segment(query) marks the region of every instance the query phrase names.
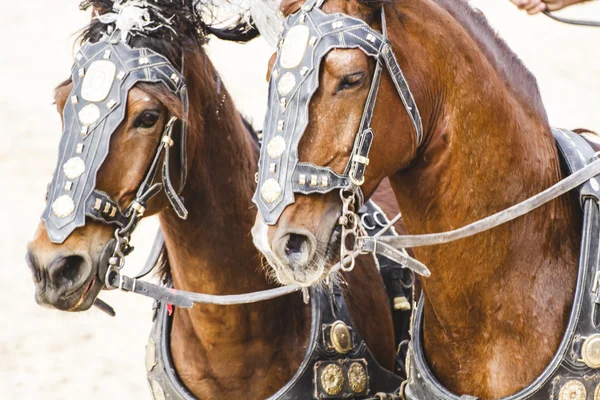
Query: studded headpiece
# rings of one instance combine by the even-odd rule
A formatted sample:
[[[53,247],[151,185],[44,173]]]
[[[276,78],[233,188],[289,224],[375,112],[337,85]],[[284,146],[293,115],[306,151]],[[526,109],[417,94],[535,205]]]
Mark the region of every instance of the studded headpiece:
[[[77,54],[72,71],[73,88],[63,112],[64,128],[60,143],[58,162],[48,193],[48,203],[42,215],[50,240],[54,243],[61,243],[77,228],[84,225],[86,216],[122,227],[128,224],[128,210],[122,211],[116,202],[105,193],[96,189],[97,174],[109,151],[110,138],[124,119],[128,92],[136,84],[141,82],[162,83],[187,106],[187,93],[184,78],[165,57],[147,48],[133,48],[113,34],[114,39],[105,39],[96,43],[86,43]]]
[[[363,21],[340,13],[326,14],[320,8],[324,0],[308,0],[299,11],[286,19],[279,51],[271,73],[268,108],[264,128],[264,136],[259,165],[259,182],[253,201],[257,205],[265,223],[271,225],[275,224],[286,207],[294,202],[295,194],[327,193],[335,189],[358,188],[362,183],[374,134],[370,127],[383,65],[387,68],[413,125],[419,145],[422,138],[422,125],[418,109],[386,36],[385,17],[382,10],[382,20],[383,34],[374,30]],[[369,95],[366,102],[361,123],[348,164],[343,174],[338,174],[330,168],[298,161],[298,146],[308,124],[309,103],[319,84],[319,67],[322,60],[332,49],[345,49],[358,48],[377,61],[376,67]]]

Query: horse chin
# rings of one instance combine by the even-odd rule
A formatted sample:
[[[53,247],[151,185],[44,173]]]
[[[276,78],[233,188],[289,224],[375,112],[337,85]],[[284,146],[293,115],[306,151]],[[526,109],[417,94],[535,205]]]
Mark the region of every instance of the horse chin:
[[[294,284],[303,287],[310,287],[319,283],[325,279],[326,273],[325,263],[320,262],[311,264],[309,266],[302,268],[291,268],[287,266],[283,266],[279,263],[271,264],[271,266],[275,272],[277,280],[283,285],[290,285]]]
[[[35,301],[41,306],[62,311],[73,312],[81,312],[90,309],[93,305],[96,298],[99,294],[103,286],[97,276],[93,275],[90,279],[73,292],[59,296],[52,292],[38,286],[36,289]]]

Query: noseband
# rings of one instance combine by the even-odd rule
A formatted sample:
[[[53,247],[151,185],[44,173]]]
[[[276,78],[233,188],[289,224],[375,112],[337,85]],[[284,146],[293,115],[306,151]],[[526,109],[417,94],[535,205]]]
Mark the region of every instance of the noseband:
[[[371,123],[384,64],[389,73],[413,125],[417,144],[421,143],[423,136],[421,118],[408,84],[392,51],[392,46],[386,35],[385,16],[382,9],[382,34],[376,31],[363,21],[341,13],[327,14],[320,9],[325,0],[308,0],[299,11],[286,19],[278,53],[271,75],[269,90],[269,109],[265,120],[264,141],[259,164],[259,184],[253,200],[258,207],[264,222],[270,225],[276,224],[286,207],[294,202],[295,193],[305,194],[326,193],[336,190],[353,193],[362,199],[360,187],[364,181],[364,174],[369,161],[368,155],[374,136]],[[359,49],[377,61],[369,93],[364,108],[360,125],[348,163],[343,174],[338,174],[330,168],[299,161],[298,146],[308,124],[310,102],[319,85],[319,67],[324,57],[333,49]]]
[[[72,71],[73,88],[63,111],[64,128],[60,143],[58,162],[47,196],[47,205],[42,215],[50,240],[54,243],[62,243],[77,228],[85,225],[86,218],[117,226],[115,236],[117,241],[109,270],[122,266],[122,258],[128,249],[129,238],[146,209],[148,201],[163,189],[177,215],[182,218],[187,218],[187,211],[178,195],[185,184],[187,171],[186,148],[186,122],[181,120],[180,187],[179,192],[174,188],[170,175],[170,149],[174,142],[171,134],[178,118],[172,117],[166,125],[152,163],[137,191],[135,200],[124,210],[105,192],[96,188],[97,173],[108,155],[111,137],[125,118],[128,93],[138,83],[161,83],[183,102],[186,118],[188,107],[188,96],[184,77],[165,57],[148,48],[133,48],[119,39],[119,32],[115,31],[111,36],[95,43],[86,43],[77,54]],[[162,156],[162,183],[153,183],[159,168]]]

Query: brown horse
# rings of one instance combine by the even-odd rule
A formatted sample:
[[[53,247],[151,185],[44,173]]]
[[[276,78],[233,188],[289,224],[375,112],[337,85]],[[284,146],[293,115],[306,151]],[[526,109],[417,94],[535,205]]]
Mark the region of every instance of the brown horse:
[[[382,8],[387,16],[387,34],[420,111],[423,124],[423,143],[418,147],[413,126],[388,73],[383,72],[372,124],[375,136],[362,190],[368,197],[384,177],[389,177],[409,233],[434,233],[458,228],[515,204],[551,186],[564,177],[536,81],[506,44],[494,33],[483,16],[462,0],[406,0],[402,1],[326,0],[321,9],[327,13],[340,12],[361,19],[380,33]],[[416,256],[431,269],[432,277],[422,282],[425,297],[424,320],[424,347],[430,366],[439,380],[456,394],[466,393],[487,399],[507,396],[527,386],[542,372],[559,346],[569,315],[577,273],[581,215],[575,199],[565,195],[515,221],[482,234],[447,245],[415,249]],[[319,86],[310,103],[308,125],[299,144],[299,161],[330,167],[338,173],[343,173],[352,149],[376,63],[359,49],[336,49],[329,52],[320,65]],[[277,239],[291,232],[305,232],[304,240],[319,244],[306,255],[305,270],[312,270],[316,255],[323,252],[340,211],[340,198],[335,191],[328,195],[298,196],[269,230],[265,240],[279,255]],[[296,12],[305,1],[285,0],[281,8],[286,17]]]
[[[179,219],[163,194],[150,200],[145,216],[158,215],[165,239],[170,274],[176,289],[212,294],[240,294],[274,287],[249,236],[255,213],[250,202],[255,186],[254,177],[259,149],[247,129],[203,48],[205,37],[197,32],[197,21],[189,21],[187,15],[173,18],[181,40],[165,40],[152,35],[135,37],[131,44],[135,47],[148,47],[167,56],[172,64],[184,70],[189,94],[188,147],[188,181],[182,193],[189,210],[188,220]],[[304,356],[311,325],[310,306],[306,306],[299,295],[288,296],[260,303],[235,306],[197,305],[191,309],[175,309],[170,344],[177,373],[185,385],[198,397],[216,399],[265,398],[277,391],[293,376]],[[83,311],[89,309],[102,288],[98,274],[102,248],[113,238],[114,228],[88,219],[85,225],[75,230],[63,244],[52,244],[42,221],[28,247],[28,261],[34,275],[37,301],[65,311]],[[172,115],[183,118],[183,104],[161,85],[139,84],[128,91],[126,117],[111,138],[108,157],[99,170],[97,187],[112,196],[124,210],[131,202],[152,160],[166,123]],[[393,331],[387,296],[377,269],[371,262],[347,278],[348,305],[357,327],[380,364],[391,370],[394,362]],[[73,84],[67,80],[56,89],[55,97],[58,110],[61,115]],[[84,40],[97,41],[107,27],[94,20],[85,32]],[[102,13],[107,11],[103,2],[93,2]],[[185,64],[180,66],[182,51]],[[368,289],[362,282],[371,282]]]

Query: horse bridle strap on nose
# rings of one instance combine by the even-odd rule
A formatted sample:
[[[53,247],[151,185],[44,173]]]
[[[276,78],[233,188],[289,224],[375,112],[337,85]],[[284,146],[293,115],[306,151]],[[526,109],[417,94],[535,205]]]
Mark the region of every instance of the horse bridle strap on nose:
[[[381,8],[382,34],[376,31],[363,21],[341,13],[327,14],[320,9],[323,1],[308,0],[299,11],[286,19],[277,57],[272,70],[269,88],[269,107],[265,121],[264,142],[259,163],[258,187],[253,199],[265,223],[269,225],[276,224],[284,209],[294,202],[295,193],[307,194],[328,193],[334,190],[349,190],[359,192],[369,160],[368,156],[375,135],[371,126],[383,65],[387,68],[415,132],[417,146],[422,142],[423,134],[421,118],[411,91],[392,50],[391,42],[386,37],[385,14]],[[309,103],[319,84],[319,67],[325,56],[333,49],[359,49],[376,60],[376,66],[368,96],[364,108],[361,122],[348,163],[343,174],[338,174],[330,168],[300,161],[298,147],[309,121]]]

